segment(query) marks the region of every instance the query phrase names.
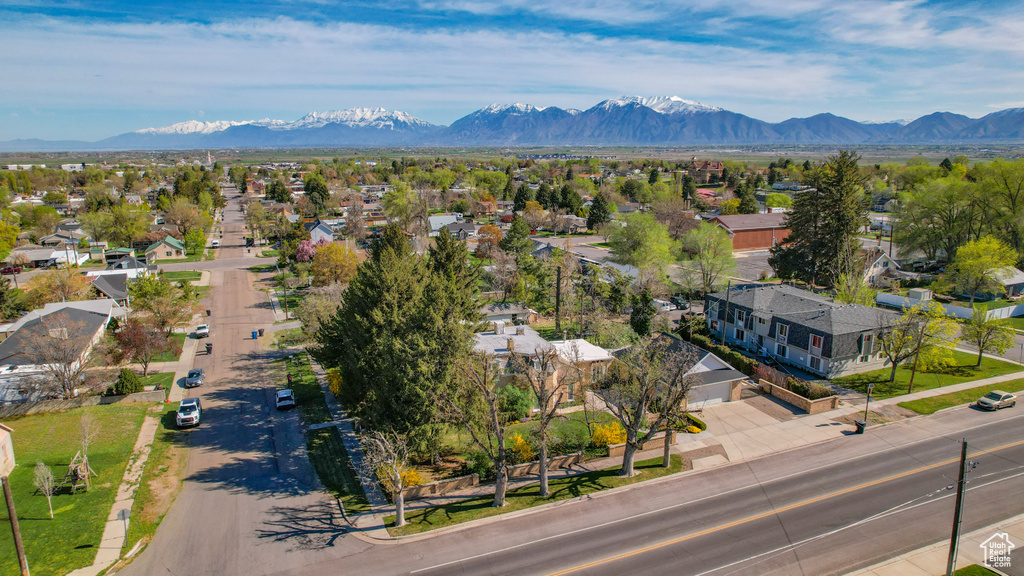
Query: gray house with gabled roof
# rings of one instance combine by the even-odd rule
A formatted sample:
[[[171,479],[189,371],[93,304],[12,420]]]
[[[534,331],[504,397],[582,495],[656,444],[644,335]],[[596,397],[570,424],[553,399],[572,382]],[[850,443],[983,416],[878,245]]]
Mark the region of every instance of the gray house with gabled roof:
[[[752,285],[707,295],[705,303],[708,326],[715,340],[720,342],[724,334],[726,344],[745,349],[759,356],[773,357],[778,361],[827,378],[831,378],[883,368],[889,363],[880,350],[878,339],[881,332],[890,326],[898,315],[892,312],[855,304],[840,304],[828,297],[785,285]]]

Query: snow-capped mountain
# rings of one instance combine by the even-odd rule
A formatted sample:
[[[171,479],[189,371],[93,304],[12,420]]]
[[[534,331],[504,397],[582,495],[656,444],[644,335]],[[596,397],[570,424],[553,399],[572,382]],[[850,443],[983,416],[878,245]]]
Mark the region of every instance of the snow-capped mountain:
[[[826,113],[772,123],[676,96],[647,97],[627,96],[603,101],[586,110],[541,107],[522,103],[489,105],[453,122],[449,127],[433,125],[407,113],[376,108],[362,108],[310,113],[297,120],[207,121],[192,120],[161,127],[147,128],[94,142],[23,140],[0,142],[0,151],[170,149],[430,146],[589,145],[710,145],[810,144],[815,145],[1001,143],[1024,142],[1024,108],[1002,110],[978,119],[946,112],[930,114],[909,122],[858,122]]]

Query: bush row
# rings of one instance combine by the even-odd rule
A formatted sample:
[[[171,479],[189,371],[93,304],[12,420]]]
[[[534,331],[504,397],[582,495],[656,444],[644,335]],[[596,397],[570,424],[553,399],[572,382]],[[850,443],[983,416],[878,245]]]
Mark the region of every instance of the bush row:
[[[752,376],[757,362],[725,346],[713,343],[708,337],[695,333],[690,338],[690,342],[713,353],[717,356],[731,365],[737,370],[748,376]]]

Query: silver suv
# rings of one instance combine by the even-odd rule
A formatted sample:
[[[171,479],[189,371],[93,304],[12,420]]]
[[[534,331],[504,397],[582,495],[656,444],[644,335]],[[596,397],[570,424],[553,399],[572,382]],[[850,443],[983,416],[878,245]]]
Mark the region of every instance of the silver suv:
[[[182,400],[177,411],[176,418],[177,427],[186,427],[195,426],[200,423],[201,415],[201,401],[197,398],[190,398]]]

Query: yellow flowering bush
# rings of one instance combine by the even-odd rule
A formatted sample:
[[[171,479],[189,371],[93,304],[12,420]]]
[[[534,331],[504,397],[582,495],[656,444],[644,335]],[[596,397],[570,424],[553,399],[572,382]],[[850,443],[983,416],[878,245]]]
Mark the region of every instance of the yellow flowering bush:
[[[618,422],[611,422],[605,425],[597,424],[592,425],[591,443],[596,447],[605,447],[611,444],[617,444],[624,443],[626,439],[626,432]]]

